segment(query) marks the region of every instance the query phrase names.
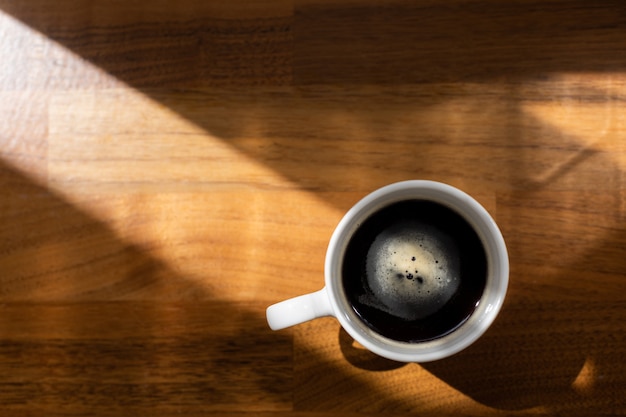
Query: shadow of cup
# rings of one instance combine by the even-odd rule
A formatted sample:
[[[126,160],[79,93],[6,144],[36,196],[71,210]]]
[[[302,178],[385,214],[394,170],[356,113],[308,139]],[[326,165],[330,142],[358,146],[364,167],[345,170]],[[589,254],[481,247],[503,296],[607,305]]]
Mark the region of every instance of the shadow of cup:
[[[574,393],[572,386],[584,367],[588,350],[581,347],[585,339],[583,335],[570,326],[562,326],[550,318],[552,314],[547,306],[535,301],[516,305],[506,305],[491,329],[473,345],[453,356],[437,361],[421,364],[422,367],[452,387],[480,403],[493,408],[508,410],[520,410],[538,406],[557,406],[571,398]]]
[[[503,410],[521,410],[539,406],[558,407],[565,401],[571,401],[576,394],[575,383],[584,368],[590,346],[585,347],[589,340],[581,329],[571,325],[559,326],[559,323],[549,319],[550,311],[545,305],[537,301],[512,305],[506,305],[490,330],[471,346],[453,356],[435,361],[418,364],[424,369],[459,392],[486,406]],[[345,359],[353,366],[363,370],[377,372],[398,369],[408,364],[387,359],[374,354],[356,342],[344,329],[340,327],[338,338],[341,351]]]
[[[357,342],[340,326],[339,335],[339,345],[342,353],[346,360],[352,365],[360,369],[371,371],[386,371],[400,368],[408,364],[407,363],[395,361],[381,357],[363,347]]]

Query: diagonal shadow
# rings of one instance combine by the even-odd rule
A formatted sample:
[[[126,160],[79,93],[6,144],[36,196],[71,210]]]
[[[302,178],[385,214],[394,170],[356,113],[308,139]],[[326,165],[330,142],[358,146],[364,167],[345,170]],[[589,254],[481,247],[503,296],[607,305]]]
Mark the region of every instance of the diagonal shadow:
[[[264,306],[257,303],[232,303],[217,298],[152,256],[146,249],[124,242],[104,224],[0,161],[0,318],[0,386],[2,409],[10,414],[35,413],[54,415],[82,414],[117,415],[134,411],[140,415],[152,415],[150,410],[189,411],[236,411],[243,407],[258,410],[291,410],[292,338],[289,334],[275,334],[265,327]]]

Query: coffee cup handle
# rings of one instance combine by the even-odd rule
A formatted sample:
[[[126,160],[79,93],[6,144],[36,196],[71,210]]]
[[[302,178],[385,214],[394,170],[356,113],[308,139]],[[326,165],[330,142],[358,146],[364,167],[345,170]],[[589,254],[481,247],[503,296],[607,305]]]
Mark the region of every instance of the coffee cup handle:
[[[326,288],[321,289],[321,290],[286,300],[270,306],[266,311],[266,315],[269,326],[272,330],[278,330],[321,317],[328,316],[334,316]]]

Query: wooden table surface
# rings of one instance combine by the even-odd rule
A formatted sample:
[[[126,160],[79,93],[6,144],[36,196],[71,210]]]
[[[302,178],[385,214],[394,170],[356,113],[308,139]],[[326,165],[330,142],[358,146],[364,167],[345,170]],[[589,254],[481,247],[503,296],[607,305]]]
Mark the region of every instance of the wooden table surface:
[[[0,0],[0,411],[6,416],[154,416],[187,415],[335,417],[356,415],[569,416],[626,415],[626,8],[622,1],[543,0],[431,0],[409,1],[338,0],[254,1]],[[499,222],[511,256],[510,288],[504,308],[492,328],[477,343],[453,358],[425,364],[401,364],[377,358],[354,345],[332,317],[277,332],[268,330],[264,310],[271,303],[322,288],[325,250],[332,231],[346,210],[367,193],[386,184],[405,179],[431,179],[450,183],[475,196]]]

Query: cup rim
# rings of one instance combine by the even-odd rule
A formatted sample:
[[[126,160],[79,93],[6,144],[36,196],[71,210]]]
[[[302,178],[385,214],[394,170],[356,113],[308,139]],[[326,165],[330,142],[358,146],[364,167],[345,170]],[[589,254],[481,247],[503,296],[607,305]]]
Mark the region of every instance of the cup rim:
[[[447,357],[468,347],[487,331],[502,307],[508,286],[509,274],[509,261],[505,241],[497,225],[487,210],[471,196],[455,187],[441,182],[426,180],[408,180],[387,185],[372,192],[361,199],[344,215],[332,234],[325,258],[325,282],[330,302],[336,317],[348,334],[369,350],[383,357],[401,362],[427,362]],[[361,321],[345,300],[341,283],[341,261],[350,237],[362,221],[381,208],[395,202],[410,199],[424,199],[442,204],[456,211],[472,226],[479,236],[487,253],[488,275],[485,290],[477,307],[468,320],[451,333],[436,339],[417,343],[402,342],[387,338],[375,332]]]

